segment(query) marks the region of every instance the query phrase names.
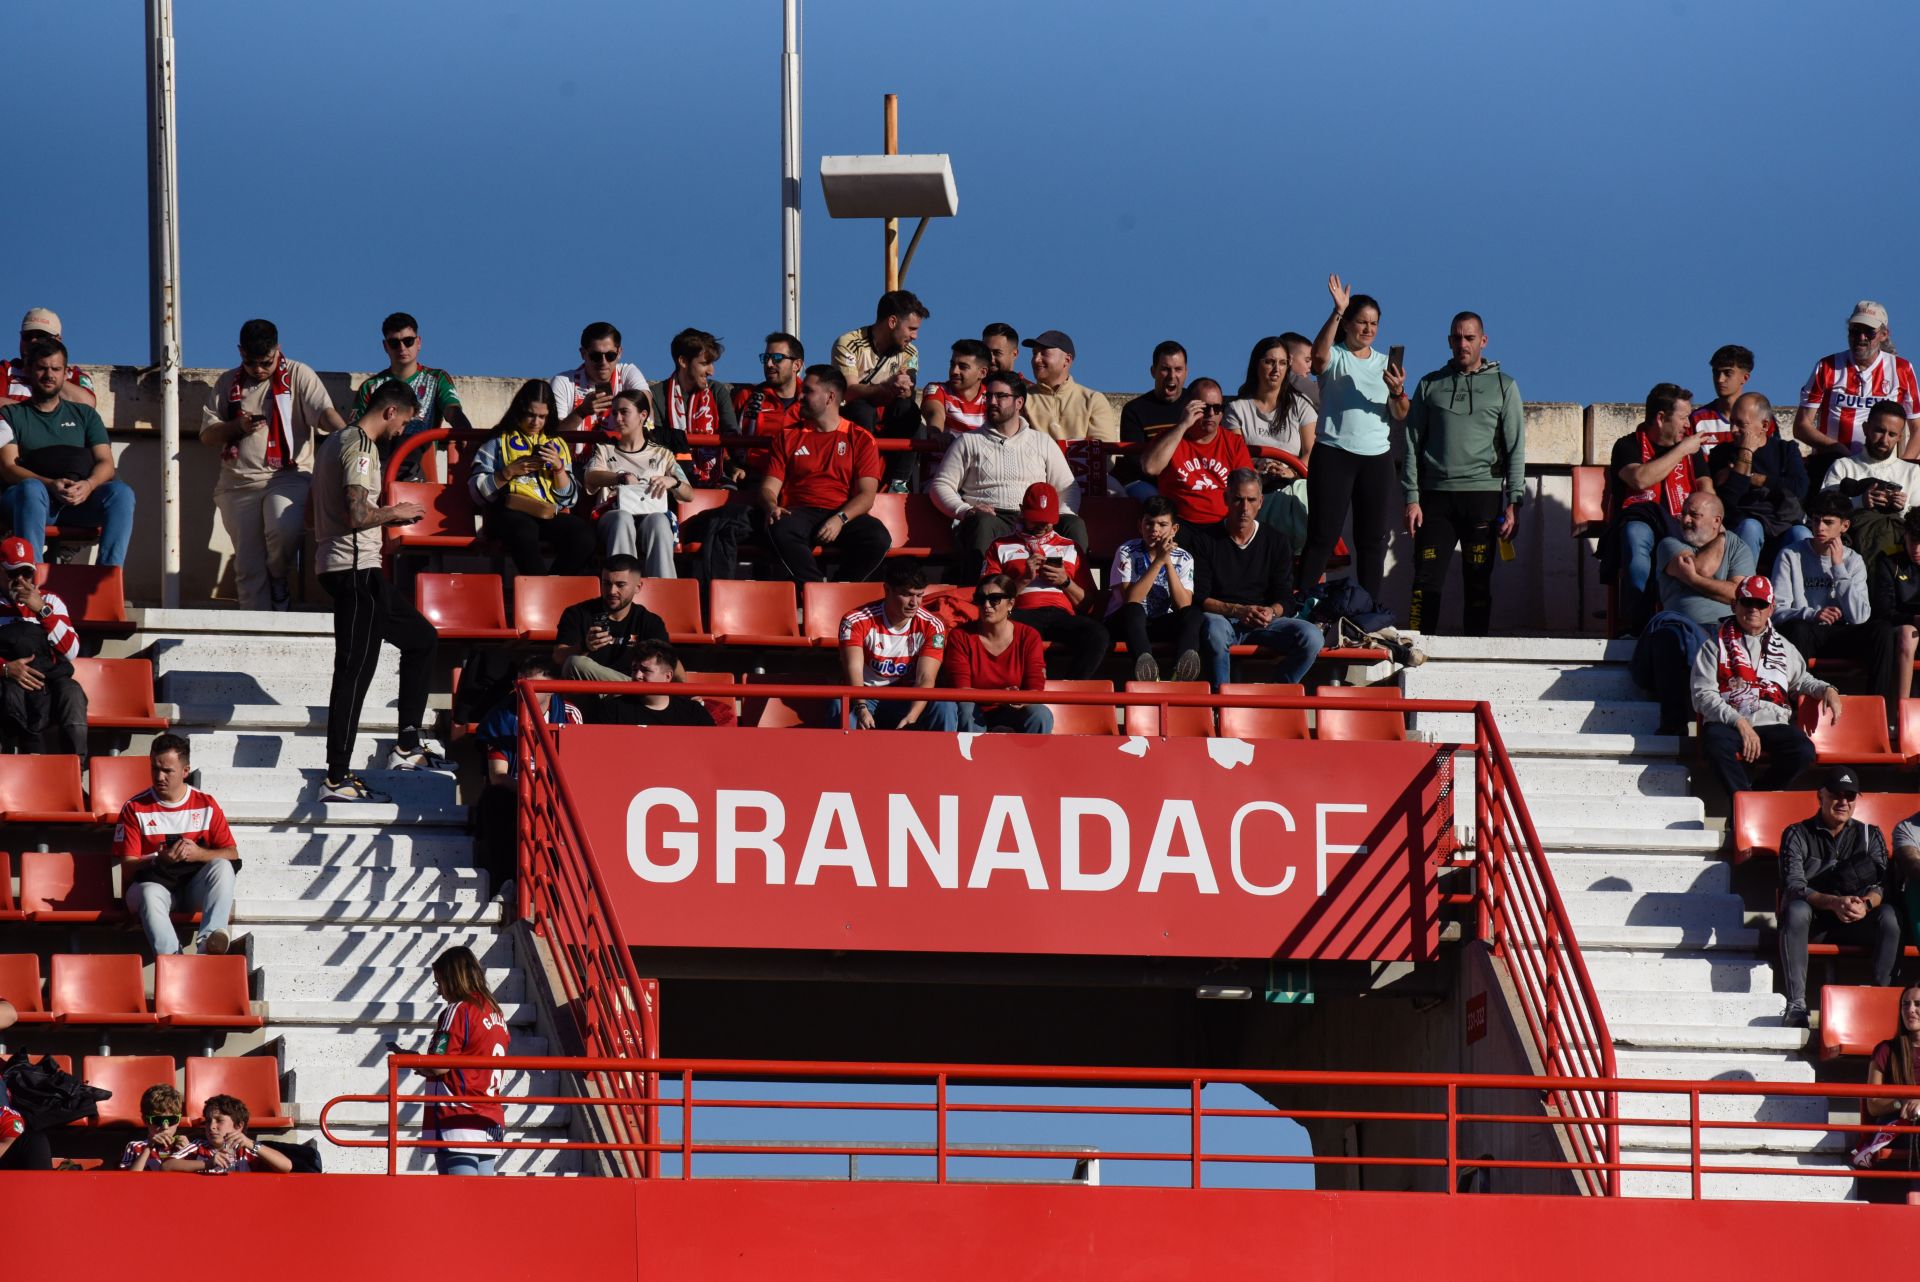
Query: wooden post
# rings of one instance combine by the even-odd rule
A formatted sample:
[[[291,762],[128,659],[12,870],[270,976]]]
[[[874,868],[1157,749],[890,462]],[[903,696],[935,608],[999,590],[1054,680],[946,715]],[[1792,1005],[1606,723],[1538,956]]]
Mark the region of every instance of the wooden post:
[[[899,288],[900,271],[899,266],[898,219],[890,217],[885,220],[884,237],[886,290],[890,292]],[[884,96],[884,155],[899,155],[898,138],[898,96],[890,93]]]

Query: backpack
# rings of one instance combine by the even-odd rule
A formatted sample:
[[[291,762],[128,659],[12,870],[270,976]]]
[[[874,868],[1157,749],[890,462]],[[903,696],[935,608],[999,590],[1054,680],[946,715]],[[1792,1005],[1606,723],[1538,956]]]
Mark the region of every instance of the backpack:
[[[1396,626],[1396,615],[1390,610],[1379,607],[1368,592],[1352,578],[1329,581],[1309,620],[1322,627],[1337,644],[1342,620],[1361,633],[1369,633]]]
[[[0,1072],[4,1075],[6,1092],[13,1108],[21,1114],[30,1130],[45,1131],[81,1118],[97,1119],[98,1101],[112,1097],[112,1091],[86,1085],[71,1074],[60,1069],[51,1057],[44,1057],[36,1064],[25,1051],[8,1058]]]

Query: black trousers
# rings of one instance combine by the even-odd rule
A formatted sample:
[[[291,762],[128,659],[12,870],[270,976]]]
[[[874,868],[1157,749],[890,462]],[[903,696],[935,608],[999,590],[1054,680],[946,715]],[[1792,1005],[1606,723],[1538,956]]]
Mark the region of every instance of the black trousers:
[[[1700,749],[1721,780],[1730,796],[1739,792],[1755,790],[1773,791],[1787,789],[1803,771],[1813,764],[1816,754],[1810,738],[1798,727],[1789,723],[1754,727],[1763,748],[1765,767],[1757,783],[1751,776],[1748,764],[1740,759],[1740,735],[1735,727],[1719,723],[1708,723],[1702,728]]]
[[[1141,654],[1150,653],[1152,643],[1174,641],[1177,652],[1198,651],[1203,612],[1197,605],[1155,616],[1148,616],[1143,603],[1124,603],[1105,621],[1112,638],[1125,644],[1130,659],[1137,660]]]
[[[792,508],[768,528],[768,539],[785,574],[798,583],[824,581],[827,577],[815,559],[813,552],[816,532],[837,509],[813,508]],[[875,579],[891,543],[891,536],[883,523],[870,514],[862,514],[845,523],[835,541],[826,547],[825,555],[837,558],[841,581],[869,581]]]
[[[515,877],[517,865],[518,786],[515,780],[504,785],[489,784],[480,795],[474,816],[473,862],[475,867],[488,875],[488,894],[493,894]]]
[[[1049,677],[1061,679],[1088,679],[1098,671],[1110,651],[1112,642],[1107,629],[1100,621],[1056,607],[1012,610],[1011,620],[1033,627],[1045,641],[1055,643],[1046,660]]]
[[[1882,987],[1891,986],[1900,951],[1900,924],[1898,912],[1890,899],[1856,923],[1844,923],[1832,913],[1816,910],[1802,898],[1785,901],[1780,911],[1780,955],[1787,1001],[1806,1003],[1807,946],[1810,941],[1857,944],[1873,948],[1874,984]]]
[[[1422,523],[1415,537],[1415,558],[1409,627],[1427,634],[1440,632],[1445,579],[1457,544],[1462,553],[1462,634],[1478,637],[1488,635],[1492,600],[1491,579],[1496,559],[1497,525],[1505,506],[1499,490],[1480,491],[1434,491],[1421,495]]]
[[[562,512],[546,521],[496,503],[484,512],[484,534],[502,544],[517,573],[524,576],[555,575],[581,575],[590,573],[597,545],[594,527],[585,519],[571,512]],[[543,536],[555,550],[550,566],[542,555],[541,544]]]
[[[849,400],[842,407],[841,416],[873,433],[878,440],[912,440],[919,436],[924,423],[920,410],[912,397],[898,397],[877,413],[873,402]],[[882,451],[881,456],[885,470],[883,484],[887,489],[905,485],[910,492],[919,492],[918,475],[919,455],[912,451]]]
[[[1384,579],[1386,554],[1391,536],[1396,480],[1391,452],[1373,456],[1349,453],[1336,446],[1323,444],[1315,448],[1309,469],[1307,534],[1298,581],[1303,592],[1314,594],[1349,515],[1353,521],[1352,561],[1356,580],[1378,603]]]
[[[365,699],[372,681],[383,641],[392,643],[400,652],[398,718],[402,732],[419,729],[425,713],[437,636],[433,628],[405,598],[395,593],[383,574],[375,568],[322,573],[317,578],[332,600],[335,653],[327,722],[327,774],[336,783],[348,773]]]
[[[1844,658],[1860,663],[1870,671],[1875,657],[1875,624],[1822,624],[1810,619],[1777,620],[1774,626],[1808,660],[1819,658]],[[1884,689],[1883,685],[1877,682],[1874,689]]]
[[[11,753],[63,753],[77,755],[84,765],[88,757],[87,696],[67,667],[64,675],[47,675],[44,689],[31,692],[12,680],[0,681],[0,747]]]
[[[995,542],[1020,532],[1024,526],[1018,510],[997,509],[992,517],[973,511],[961,517],[954,532],[955,552],[950,569],[950,581],[955,584],[973,584],[981,578],[986,557]],[[1075,543],[1084,558],[1088,548],[1089,535],[1083,519],[1076,514],[1062,512],[1055,525],[1059,533]]]

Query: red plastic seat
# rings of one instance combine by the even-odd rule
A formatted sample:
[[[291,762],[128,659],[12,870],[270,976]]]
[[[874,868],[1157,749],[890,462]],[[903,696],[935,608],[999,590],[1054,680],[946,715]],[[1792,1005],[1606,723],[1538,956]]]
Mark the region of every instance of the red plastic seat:
[[[1159,707],[1151,704],[1124,706],[1124,734],[1132,736],[1191,737],[1213,737],[1215,732],[1212,708],[1203,707],[1169,707],[1163,727]],[[1206,681],[1128,681],[1124,688],[1127,693],[1207,694],[1212,690]]]
[[[144,659],[114,659],[78,658],[73,661],[74,675],[88,698],[87,723],[90,728],[160,731],[168,728],[169,720],[157,714],[151,662]]]
[[[733,646],[799,648],[811,645],[799,628],[794,584],[786,581],[715,580],[709,584],[709,627],[719,644]]]
[[[1404,713],[1396,711],[1338,709],[1320,708],[1315,713],[1317,739],[1331,741],[1367,741],[1382,742],[1403,741],[1407,738]],[[1314,691],[1317,697],[1329,699],[1361,699],[1398,696],[1399,691],[1390,688],[1321,686]]]
[[[42,980],[39,958],[36,954],[0,954],[0,997],[15,1006],[18,1023],[52,1023],[54,1018],[42,997]]]
[[[25,915],[15,899],[13,887],[13,871],[10,853],[0,851],[0,922],[25,920]]]
[[[600,592],[599,578],[590,575],[517,576],[513,586],[513,626],[522,641],[551,642],[556,639],[558,618],[566,608],[583,601],[598,599]]]
[[[69,852],[29,852],[19,854],[21,887],[20,906],[30,921],[41,923],[94,923],[121,920],[127,915],[113,892],[110,857],[104,854],[77,857]]]
[[[434,627],[443,640],[504,641],[517,639],[518,634],[509,623],[505,613],[502,577],[498,574],[422,573],[415,579],[416,608]]]
[[[1054,720],[1052,733],[1100,736],[1115,736],[1119,734],[1117,710],[1114,705],[1049,704],[1044,705],[1052,712]],[[1048,679],[1045,684],[1046,691],[1070,692],[1113,693],[1113,682],[1097,679]]]
[[[1316,661],[1322,663],[1372,664],[1386,661],[1390,656],[1389,651],[1381,647],[1327,647],[1320,652]],[[1241,651],[1241,647],[1235,646],[1232,651],[1237,656]]]
[[[151,756],[96,756],[91,759],[89,770],[89,803],[97,821],[110,824],[116,820],[126,801],[151,787]]]
[[[155,973],[155,1011],[160,1023],[175,1026],[248,1029],[261,1027],[264,1021],[252,1011],[246,959],[238,954],[212,956],[158,955]]]
[[[670,642],[677,645],[704,645],[713,643],[714,637],[706,630],[701,608],[699,581],[694,579],[671,579],[651,578],[643,581],[636,598],[639,603],[661,618],[668,630]]]
[[[1141,504],[1139,500],[1115,496],[1090,496],[1084,498],[1077,513],[1086,525],[1089,540],[1088,559],[1092,565],[1104,570],[1111,566],[1115,554],[1120,546],[1139,535]]]
[[[61,598],[77,631],[86,636],[125,637],[133,634],[135,626],[126,614],[122,568],[118,566],[107,567],[81,564],[43,565],[37,569],[36,577],[41,586]]]
[[[795,700],[791,702],[778,697],[749,695],[744,699],[740,725],[768,729],[819,727],[826,723],[827,700]],[[751,674],[745,677],[746,684],[789,684],[791,679]]]
[[[94,823],[94,814],[82,797],[79,759],[76,755],[0,755],[0,823]]]
[[[881,493],[876,495],[871,514],[887,528],[892,544],[886,555],[890,557],[943,558],[954,551],[951,519],[941,512],[926,495]]]
[[[1802,697],[1796,704],[1796,720],[1812,738],[1819,764],[1897,765],[1906,763],[1904,754],[1894,751],[1889,741],[1886,700],[1880,695],[1841,695],[1842,715],[1836,722],[1822,715],[1820,700]]]
[[[1820,999],[1820,1059],[1831,1060],[1846,1056],[1869,1056],[1878,1043],[1892,1037],[1898,1026],[1898,1010],[1901,988],[1827,984],[1822,987]]]
[[[112,1097],[99,1102],[95,1126],[145,1126],[139,1101],[147,1089],[155,1085],[176,1086],[176,1068],[172,1057],[147,1055],[115,1056],[88,1055],[82,1060],[82,1079],[86,1084],[111,1091]]]
[[[1758,857],[1777,858],[1780,838],[1785,828],[1814,814],[1819,804],[1814,791],[1744,791],[1733,795],[1731,826],[1732,838],[1732,862],[1739,863]]]
[[[812,645],[829,648],[837,647],[841,620],[856,610],[881,599],[885,590],[882,583],[856,582],[813,582],[805,585],[802,596],[802,631]]]
[[[157,1017],[149,1010],[143,984],[141,958],[135,954],[56,954],[52,960],[49,1004],[56,1022],[74,1024],[153,1025]]]
[[[386,527],[389,546],[400,551],[425,551],[480,548],[482,542],[477,533],[476,515],[464,483],[396,482],[389,483],[387,503],[416,502],[425,509],[424,517],[411,525]]]
[[[1222,707],[1220,711],[1220,736],[1229,738],[1307,740],[1310,736],[1306,710],[1250,707]],[[1228,683],[1222,686],[1220,692],[1223,696],[1302,695],[1305,689],[1299,684]]]
[[[291,1127],[294,1121],[283,1112],[278,1061],[270,1056],[242,1056],[238,1057],[190,1057],[186,1060],[185,1095],[188,1113],[196,1122],[202,1119],[205,1101],[214,1095],[227,1094],[240,1098],[250,1113],[249,1129],[254,1131],[283,1130]]]
[[[676,502],[677,527],[682,540],[678,550],[685,553],[697,552],[703,545],[703,541],[698,539],[687,541],[685,535],[688,524],[703,513],[728,506],[736,497],[736,491],[719,488],[696,488],[689,499]]]

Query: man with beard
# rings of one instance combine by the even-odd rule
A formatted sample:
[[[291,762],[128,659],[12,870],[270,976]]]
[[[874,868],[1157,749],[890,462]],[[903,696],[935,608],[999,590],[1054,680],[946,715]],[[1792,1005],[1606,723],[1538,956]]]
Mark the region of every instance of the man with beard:
[[[1638,684],[1654,692],[1661,706],[1660,734],[1682,733],[1692,704],[1688,677],[1698,649],[1712,640],[1713,630],[1731,613],[1737,584],[1757,572],[1751,548],[1725,531],[1723,504],[1714,494],[1697,492],[1687,498],[1680,517],[1681,537],[1664,539],[1655,550],[1656,575],[1661,607],[1641,634],[1632,659],[1631,673]]]

